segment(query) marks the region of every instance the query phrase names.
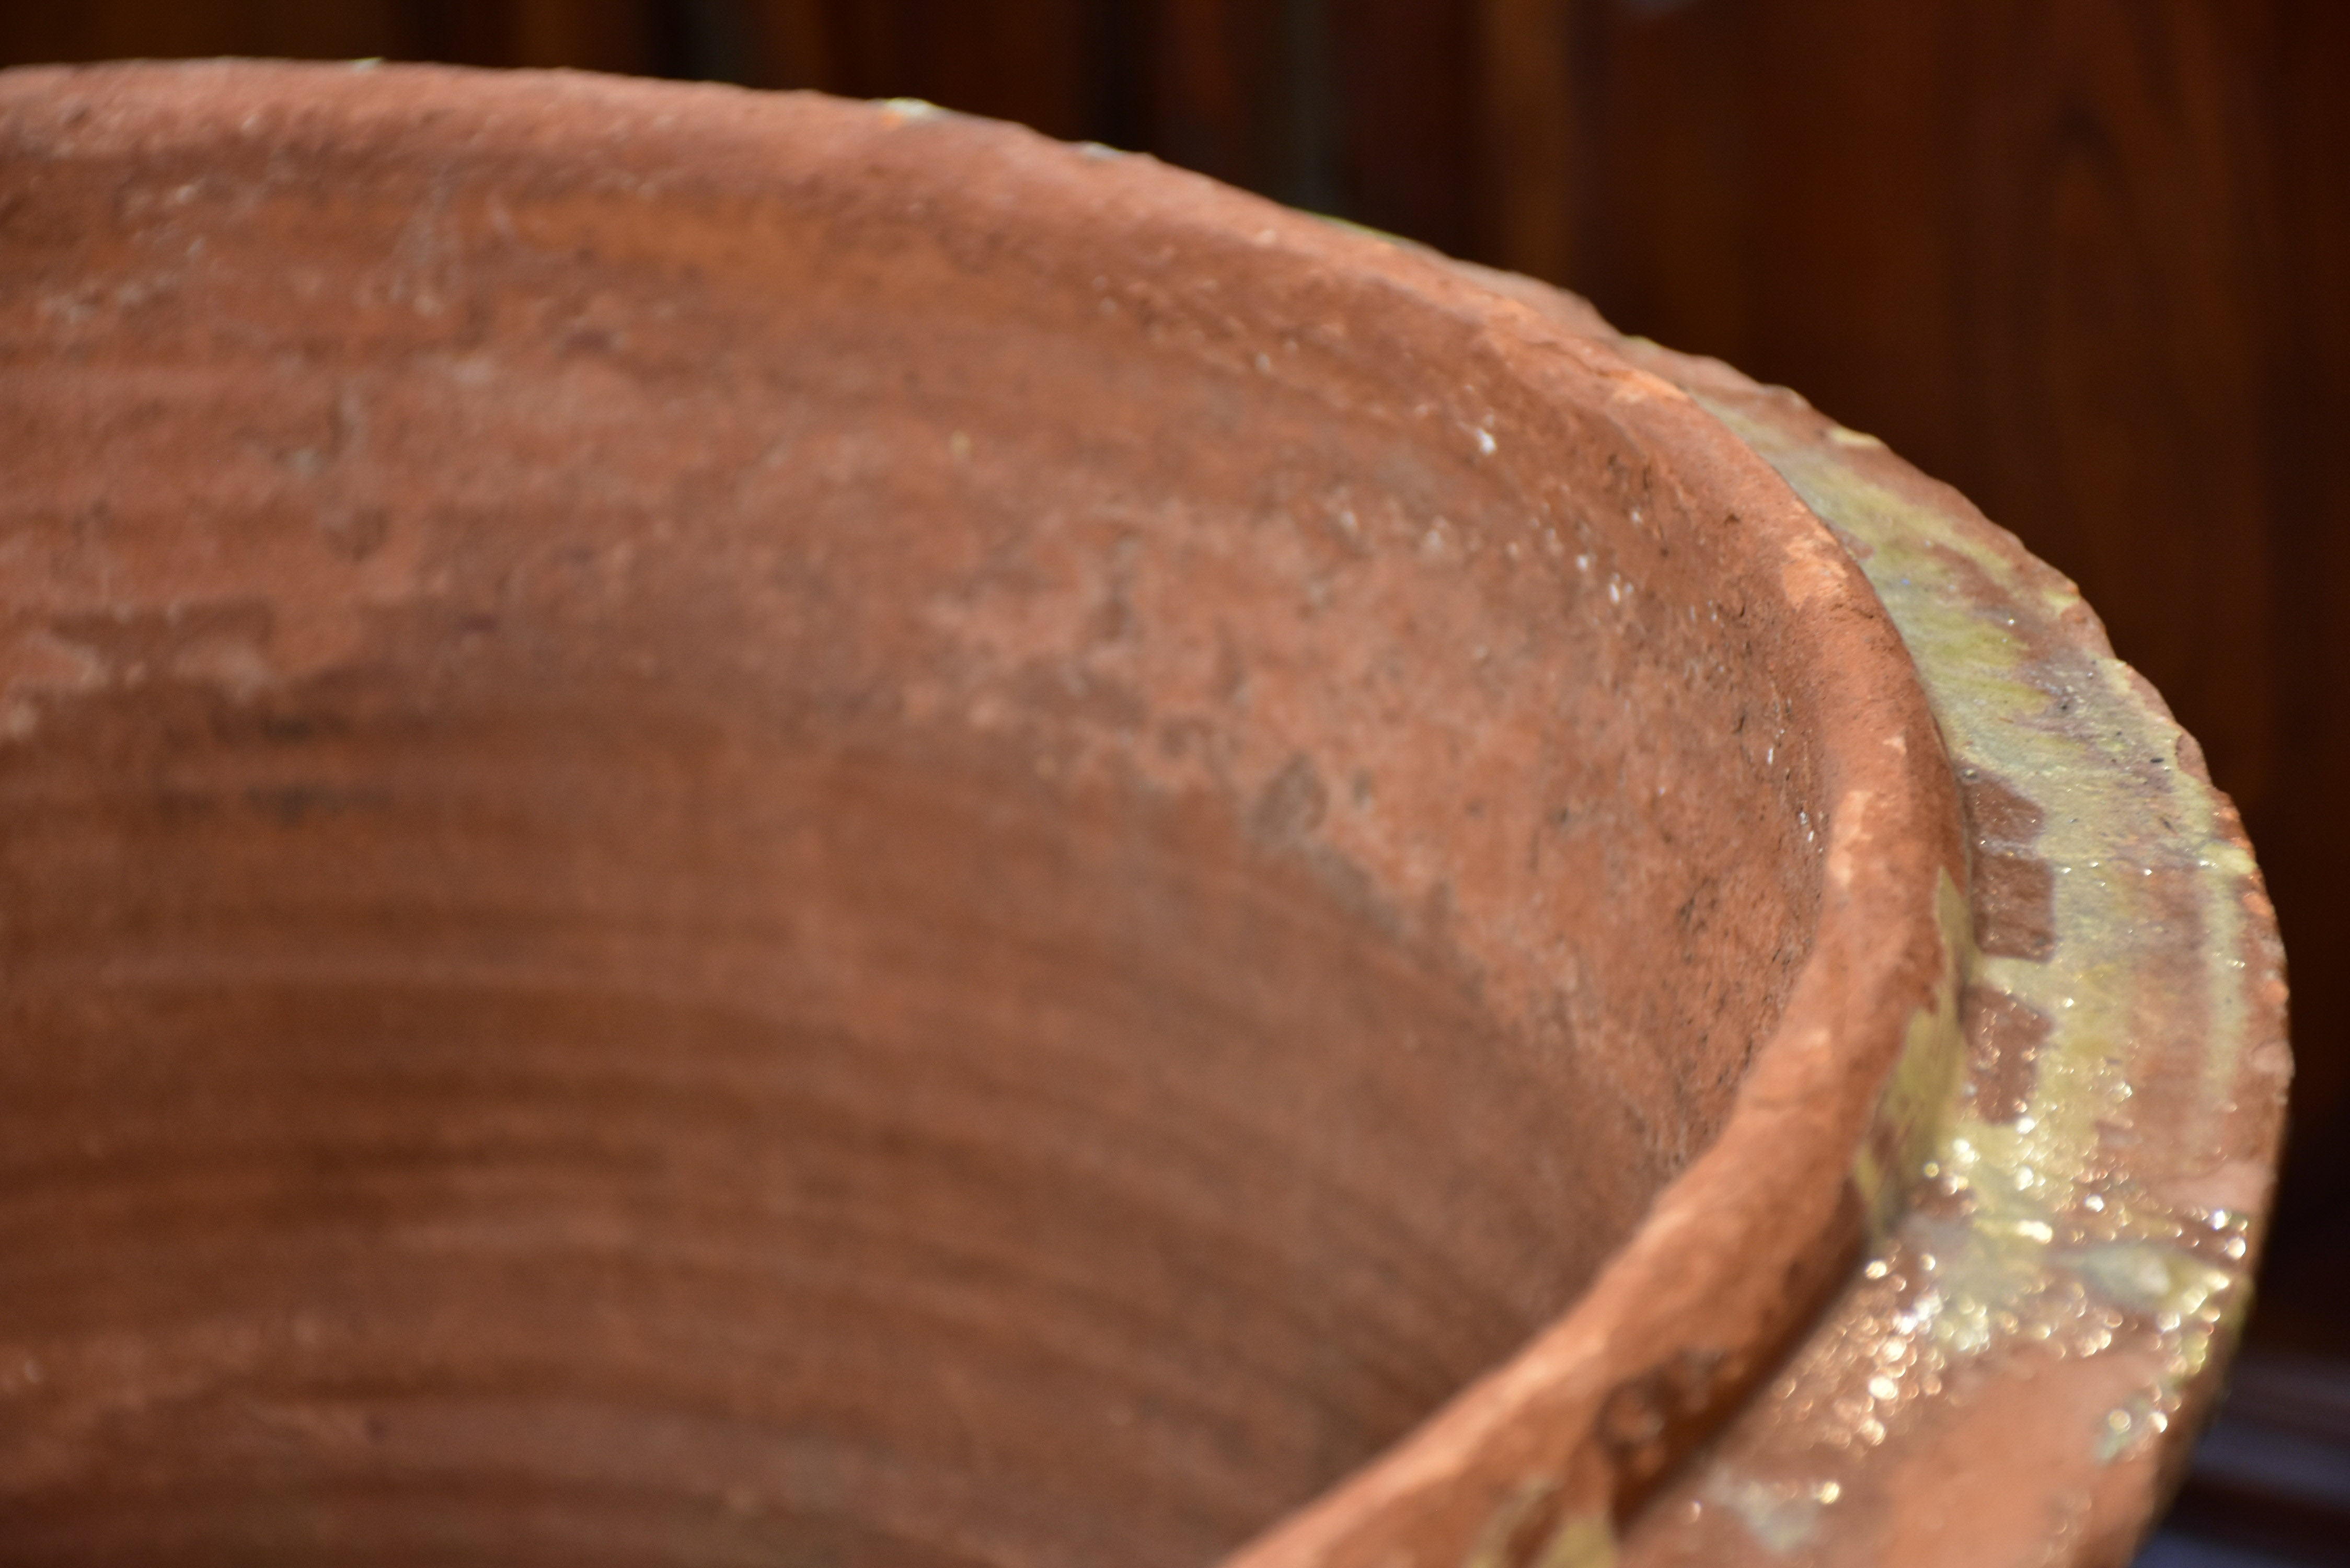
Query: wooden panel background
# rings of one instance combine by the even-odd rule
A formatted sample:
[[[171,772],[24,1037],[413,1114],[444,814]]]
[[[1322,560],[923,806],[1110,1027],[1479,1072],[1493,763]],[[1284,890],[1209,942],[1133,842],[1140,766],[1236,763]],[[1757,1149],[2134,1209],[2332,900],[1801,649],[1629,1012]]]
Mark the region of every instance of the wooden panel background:
[[[2279,1352],[2350,1354],[2350,5],[2337,0],[88,0],[0,9],[0,61],[235,53],[573,66],[931,100],[1155,153],[1245,186],[1575,287],[1620,325],[1785,383],[1954,483],[2082,584],[2121,650],[2167,694],[2245,811],[2280,909],[2293,963],[2298,1074],[2289,1178],[2251,1341]]]

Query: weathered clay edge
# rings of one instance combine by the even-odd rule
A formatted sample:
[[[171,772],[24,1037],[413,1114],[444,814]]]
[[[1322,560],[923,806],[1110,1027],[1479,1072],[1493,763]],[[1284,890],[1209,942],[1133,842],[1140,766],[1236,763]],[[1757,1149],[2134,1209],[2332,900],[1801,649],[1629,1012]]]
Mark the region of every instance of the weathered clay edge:
[[[1899,1494],[1869,1501],[1921,1513],[1933,1504],[1919,1484],[1988,1466],[2022,1512],[2037,1511],[2050,1526],[2046,1562],[2115,1565],[2128,1561],[2177,1477],[2241,1328],[2273,1182],[2288,1079],[2282,946],[2241,819],[2156,691],[2118,659],[2076,588],[1948,486],[1925,478],[1875,440],[1836,426],[1787,390],[1761,387],[1725,366],[1617,336],[1578,301],[1512,279],[1509,291],[1607,339],[1697,397],[1787,479],[1859,559],[1908,644],[1960,774],[2026,780],[2043,813],[2074,825],[2106,853],[2078,868],[2185,874],[2199,919],[2189,924],[2132,918],[2128,902],[2058,909],[2055,951],[2030,963],[1968,949],[1969,986],[2058,1000],[2043,1057],[2061,1064],[2105,1051],[2115,1037],[2132,982],[2162,968],[2199,973],[2213,1002],[2208,1032],[2188,1024],[2155,1037],[2132,1030],[2118,1070],[2076,1074],[2033,1094],[2021,1136],[1991,1148],[1959,1083],[1942,1104],[1928,1173],[1969,1167],[2002,1199],[1973,1210],[1959,1237],[1912,1212],[1791,1358],[1792,1371],[1641,1520],[1627,1562],[1721,1561],[1721,1540],[1693,1526],[1709,1502],[1743,1515],[1745,1543],[1756,1561],[1872,1562],[1890,1544],[1877,1530],[1842,1530],[1831,1505],[1876,1487]],[[2157,1372],[2108,1411],[2110,1441],[2060,1472],[1985,1443],[1965,1467],[1898,1467],[1900,1451],[1929,1441],[1910,1387],[1847,1419],[1861,1455],[1821,1477],[1816,1526],[1787,1540],[1751,1472],[1818,1460],[1781,1417],[1790,1406],[1844,1396],[1852,1341],[1881,1353],[1884,1285],[1938,1246],[1941,1274],[1976,1270],[1991,1334],[1936,1372],[1955,1398],[1968,1380],[2037,1381],[2044,1402],[2090,1358],[2002,1358],[2007,1345],[2048,1334],[2076,1286],[2091,1302],[2153,1319]],[[2200,1139],[2115,1156],[2073,1106],[2073,1128],[2061,1131],[2065,1097],[2117,1102],[2185,1064],[2197,1075]],[[2064,1218],[2059,1182],[2095,1188],[2113,1223],[2105,1234]],[[1929,1560],[1982,1563],[1985,1543],[1960,1530]],[[2078,753],[2072,769],[2051,773],[2043,755],[2051,731]],[[2147,1289],[2129,1274],[2138,1262],[2163,1274]],[[2056,723],[2050,711],[2078,700],[2080,711]],[[2226,1237],[2211,1257],[2198,1231]]]

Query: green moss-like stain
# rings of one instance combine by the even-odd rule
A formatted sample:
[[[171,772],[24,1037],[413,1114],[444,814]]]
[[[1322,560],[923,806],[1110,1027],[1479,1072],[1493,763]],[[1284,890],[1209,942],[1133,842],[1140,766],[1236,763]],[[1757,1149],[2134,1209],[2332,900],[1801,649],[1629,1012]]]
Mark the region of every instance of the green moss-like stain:
[[[1914,1178],[1938,1151],[1949,1107],[1962,1084],[1966,1048],[1959,1015],[1960,986],[1974,960],[1970,919],[1964,893],[1945,871],[1938,878],[1936,916],[1945,957],[1944,971],[1937,986],[1933,1006],[1912,1015],[1901,1054],[1875,1114],[1876,1134],[1865,1144],[1853,1172],[1869,1215],[1872,1239],[1881,1245],[1898,1225]]]
[[[2141,1091],[2189,1063],[2151,1060],[2139,1046],[2150,978],[2203,1019],[2183,1115],[2162,1133],[2186,1150],[2213,1149],[2250,1026],[2244,891],[2256,876],[2210,785],[2179,765],[2180,731],[2126,667],[2074,631],[2086,615],[2070,583],[1995,548],[1980,524],[1899,493],[1865,473],[1856,455],[1878,443],[1845,431],[1817,441],[1731,398],[1696,396],[1779,472],[1853,551],[1908,646],[1961,782],[1994,780],[2043,814],[2030,849],[2051,871],[2053,941],[2044,959],[1985,954],[1960,942],[1969,983],[2048,1021],[2022,1106],[1979,1106],[1976,1085],[1921,1032],[1886,1096],[1883,1133],[1856,1175],[1876,1210],[1894,1211],[1866,1270],[1689,1492],[1690,1518],[1711,1502],[1742,1521],[1749,1539],[1773,1555],[1807,1553],[1818,1511],[1867,1471],[1868,1457],[1955,1379],[2011,1346],[2066,1357],[2097,1356],[2125,1343],[2158,1371],[2109,1411],[2094,1458],[2109,1463],[2141,1452],[2177,1416],[2184,1393],[2234,1330],[2246,1304],[2250,1221],[2244,1214],[2181,1203],[2148,1189],[2126,1154]],[[1881,1164],[1889,1147],[1917,1160],[1908,1171]]]
[[[1617,1538],[1611,1520],[1604,1513],[1575,1511],[1552,1524],[1529,1556],[1521,1540],[1534,1531],[1539,1514],[1558,1496],[1559,1485],[1554,1478],[1543,1477],[1527,1480],[1512,1490],[1489,1517],[1459,1568],[1615,1568],[1617,1562]]]
[[[1605,1516],[1588,1515],[1568,1519],[1555,1532],[1528,1568],[1616,1568],[1617,1562],[1617,1542],[1612,1524]]]
[[[2186,1261],[2178,1265],[2201,1282],[2185,1294],[2116,1295],[2104,1259],[2172,1247],[2189,1228],[2211,1229],[2211,1214],[2179,1214],[2126,1182],[2112,1186],[2101,1152],[2099,1125],[2127,1127],[2134,1088],[2126,1072],[2134,986],[2147,962],[2175,962],[2153,887],[2158,872],[2190,861],[2203,893],[2200,992],[2211,1014],[2197,1115],[2209,1118],[2223,1096],[2243,1034],[2241,910],[2228,886],[2252,871],[2250,857],[2222,831],[2210,789],[2178,768],[2178,727],[2152,705],[2118,659],[2083,655],[2060,673],[2084,678],[2053,687],[2011,618],[1989,613],[1975,576],[2010,600],[2033,602],[2054,622],[2079,610],[2079,596],[1976,545],[1940,512],[1914,504],[1860,474],[1829,450],[1796,443],[1732,407],[1711,409],[1783,475],[1819,516],[1863,546],[1861,564],[1910,649],[1956,766],[1991,774],[2041,805],[2045,815],[2034,847],[2054,872],[2054,951],[2047,961],[1974,955],[1972,977],[2051,1021],[2022,1116],[1993,1125],[1956,1099],[1925,1175],[1951,1197],[1969,1196],[1971,1220],[1936,1269],[1948,1282],[1937,1336],[1956,1348],[1981,1347],[2003,1315],[2038,1318],[2015,1293],[2054,1266],[2118,1303],[2178,1321],[2175,1370],[2164,1396],[2199,1370],[2215,1335],[2241,1311],[2241,1271]],[[2242,1217],[2221,1215],[2218,1229],[2241,1231]],[[2168,784],[2153,803],[2146,789],[2158,780]]]

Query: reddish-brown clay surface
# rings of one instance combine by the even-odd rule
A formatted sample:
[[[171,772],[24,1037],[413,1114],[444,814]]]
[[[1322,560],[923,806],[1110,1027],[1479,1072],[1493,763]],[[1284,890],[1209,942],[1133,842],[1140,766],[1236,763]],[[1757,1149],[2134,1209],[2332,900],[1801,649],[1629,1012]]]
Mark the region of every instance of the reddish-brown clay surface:
[[[1967,1058],[1906,1212],[1773,1379],[1634,1521],[1618,1559],[1629,1568],[1707,1568],[1727,1561],[1795,1561],[1813,1568],[2001,1568],[2051,1564],[2124,1568],[2163,1509],[2215,1399],[2245,1313],[2272,1200],[2293,1055],[2287,1043],[2284,952],[2244,825],[2158,691],[2115,653],[2077,589],[1951,489],[1924,477],[1878,443],[1723,367],[1602,333],[1637,362],[1683,385],[1768,459],[1862,560],[1912,650],[1960,784],[1971,842],[1971,944],[1962,1008]],[[1554,296],[1536,302],[1584,327],[1588,307]]]
[[[1774,473],[1669,383],[1436,265],[1161,168],[918,110],[573,78],[211,65],[0,77],[0,1557],[35,1562],[1201,1563],[1263,1532],[1252,1563],[1451,1563],[1624,1506],[1747,1387],[1855,1254],[1862,1221],[1849,1171],[1895,1054],[1950,982],[1936,901],[1962,870],[1958,801],[1908,658],[1861,576]]]

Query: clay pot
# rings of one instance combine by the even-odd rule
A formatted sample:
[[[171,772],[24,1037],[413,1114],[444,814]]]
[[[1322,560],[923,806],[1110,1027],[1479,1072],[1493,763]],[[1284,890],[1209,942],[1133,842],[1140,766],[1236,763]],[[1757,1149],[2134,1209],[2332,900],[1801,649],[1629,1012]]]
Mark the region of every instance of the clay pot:
[[[927,109],[557,76],[205,64],[1,77],[0,955],[0,1554],[10,1561],[1394,1565],[2112,1560],[2149,1517],[2241,1308],[2287,1071],[2274,936],[2233,816],[2062,580],[1876,446],[1717,368],[1618,340],[1572,299],[1330,226],[1161,167]]]

